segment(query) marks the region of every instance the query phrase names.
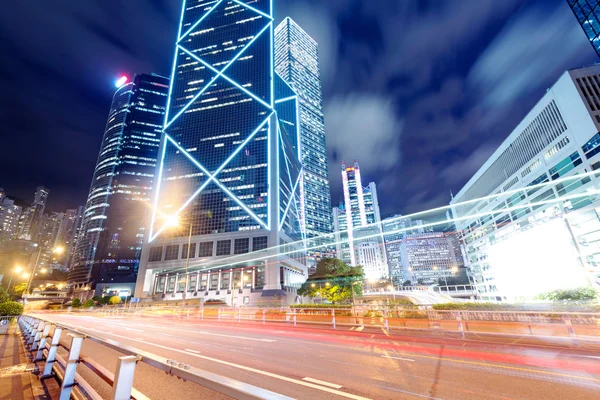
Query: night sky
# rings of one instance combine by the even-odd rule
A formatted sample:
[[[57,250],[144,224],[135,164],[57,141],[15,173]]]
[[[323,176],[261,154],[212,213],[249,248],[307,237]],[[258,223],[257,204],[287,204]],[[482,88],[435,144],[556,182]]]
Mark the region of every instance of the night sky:
[[[340,162],[359,160],[364,180],[377,182],[382,216],[421,210],[448,203],[451,190],[456,194],[564,70],[592,64],[598,60],[565,0],[355,0],[274,0],[277,23],[288,14],[319,42],[333,205],[341,200]],[[116,80],[119,75],[147,71],[169,76],[181,2],[177,0],[60,0],[36,2],[5,0],[0,15],[0,50],[4,57],[0,66],[2,145],[0,149],[0,185],[11,195],[30,201],[37,184],[50,188],[49,209],[57,211],[85,204]]]

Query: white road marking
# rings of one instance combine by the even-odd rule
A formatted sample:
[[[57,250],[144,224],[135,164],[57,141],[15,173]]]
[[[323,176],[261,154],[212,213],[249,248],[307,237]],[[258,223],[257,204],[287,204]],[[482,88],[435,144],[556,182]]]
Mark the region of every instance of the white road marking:
[[[174,335],[164,333],[158,332],[155,334],[166,336],[173,337]]]
[[[271,343],[277,341],[272,339],[267,339],[261,338],[259,339],[233,335],[219,334],[201,331],[196,331],[198,332],[190,331],[195,333],[208,335],[233,338],[241,339],[257,341],[266,342]]]
[[[158,347],[203,359],[240,369],[277,379],[319,390],[355,400],[371,400],[371,399],[349,393],[346,393],[338,390],[299,380],[261,370],[241,365],[218,359],[197,354],[191,354],[187,351],[169,347],[150,342],[144,340],[132,339],[128,337],[111,333],[112,336],[120,337],[128,340],[132,340],[152,346]],[[91,328],[85,328],[85,329],[98,332],[107,333],[102,331]]]
[[[383,358],[396,359],[406,361],[413,362],[416,360],[405,358],[400,357],[384,356],[380,356]]]
[[[272,343],[270,342],[275,342],[278,340],[272,339],[256,338],[252,338],[243,336],[220,334],[203,331],[188,330],[175,328],[171,328],[156,326],[149,326],[147,327],[169,330],[175,330],[179,332],[188,332],[196,334],[201,334],[215,336],[226,337],[238,339],[248,340]]]
[[[337,389],[343,388],[341,387],[343,386],[336,384],[335,384],[320,380],[308,377],[306,377],[302,379],[305,381],[306,381],[319,384],[325,386],[331,387]]]
[[[133,331],[142,332],[145,330],[130,328],[125,327],[124,329],[126,330]]]
[[[190,349],[185,349],[186,351],[199,354],[202,352],[196,350]]]

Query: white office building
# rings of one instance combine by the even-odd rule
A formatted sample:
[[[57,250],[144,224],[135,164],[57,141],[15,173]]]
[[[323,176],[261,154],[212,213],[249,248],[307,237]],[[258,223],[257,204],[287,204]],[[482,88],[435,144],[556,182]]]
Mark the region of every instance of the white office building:
[[[376,186],[374,182],[369,183],[366,187],[362,187],[362,180],[358,163],[356,160],[352,166],[347,166],[342,162],[342,177],[344,197],[344,202],[338,207],[333,208],[333,214],[336,249],[339,259],[353,266],[362,265],[366,278],[373,280],[388,276],[387,260],[381,228],[381,221]]]
[[[457,229],[461,233],[463,249],[472,283],[476,285],[480,298],[487,300],[515,300],[531,298],[543,292],[598,284],[600,280],[600,223],[599,178],[592,172],[600,168],[600,65],[566,71],[545,94],[494,153],[451,201]]]

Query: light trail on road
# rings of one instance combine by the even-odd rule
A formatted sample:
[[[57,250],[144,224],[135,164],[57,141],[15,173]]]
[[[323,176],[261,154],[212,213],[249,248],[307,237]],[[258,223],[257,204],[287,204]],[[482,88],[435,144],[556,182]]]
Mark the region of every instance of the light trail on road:
[[[232,324],[219,325],[188,320],[176,321],[163,318],[138,318],[124,319],[66,315],[52,315],[51,319],[66,324],[95,336],[105,337],[171,359],[175,358],[190,365],[297,398],[399,399],[403,398],[454,399],[561,399],[565,398],[594,399],[600,389],[600,368],[595,358],[577,357],[580,352],[563,349],[530,349],[526,346],[503,343],[462,343],[457,340],[440,341],[423,338],[416,342],[410,337],[389,337],[345,331],[297,330],[291,327],[273,328]],[[136,329],[134,337],[128,336],[126,328]],[[144,387],[135,387],[143,393]]]

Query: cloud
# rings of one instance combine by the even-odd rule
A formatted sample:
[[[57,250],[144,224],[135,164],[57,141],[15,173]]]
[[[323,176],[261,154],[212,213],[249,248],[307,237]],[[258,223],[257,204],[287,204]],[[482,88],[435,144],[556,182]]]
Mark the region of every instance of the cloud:
[[[374,174],[375,171],[388,170],[398,164],[400,160],[399,138],[403,128],[403,122],[397,119],[392,101],[385,97],[367,94],[353,94],[347,96],[335,97],[328,102],[325,108],[325,121],[331,166],[330,170],[338,171],[334,166],[342,161],[351,162],[356,158],[364,170]]]
[[[566,69],[580,66],[589,59],[592,50],[565,1],[549,12],[544,12],[539,5],[527,9],[521,14],[509,21],[474,65],[467,78],[468,83],[488,105],[492,107],[514,102],[517,98],[526,96],[548,82],[549,77],[556,79]]]
[[[495,145],[489,144],[485,144],[475,150],[467,157],[456,161],[440,171],[439,177],[443,179],[447,187],[452,187],[459,183],[467,181],[478,171],[498,147]]]

